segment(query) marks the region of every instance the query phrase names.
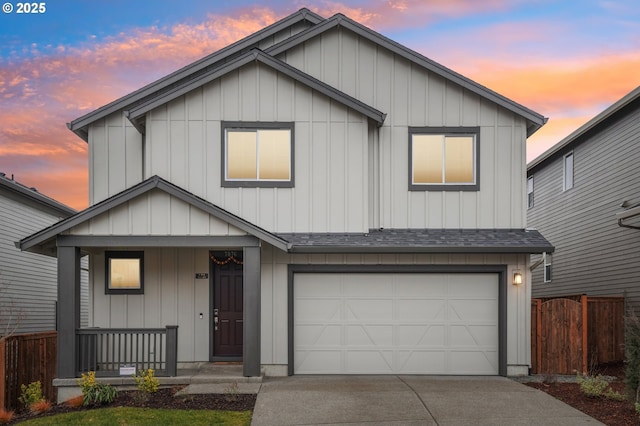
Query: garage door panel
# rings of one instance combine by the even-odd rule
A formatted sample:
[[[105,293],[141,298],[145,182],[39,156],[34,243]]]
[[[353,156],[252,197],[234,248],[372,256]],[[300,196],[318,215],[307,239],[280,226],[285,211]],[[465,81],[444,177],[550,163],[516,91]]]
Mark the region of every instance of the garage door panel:
[[[301,273],[294,276],[294,373],[302,374],[499,374],[498,274],[405,274],[401,273],[359,274],[313,274]],[[314,286],[331,283],[332,298],[328,298]]]
[[[445,318],[446,308],[446,304],[445,300],[421,299],[400,299],[396,301],[398,313],[398,317],[400,320],[433,321],[443,320]]]
[[[345,326],[346,337],[345,344],[347,347],[364,345],[376,347],[385,346],[391,347],[393,344],[393,327],[388,325],[377,325],[357,326]]]
[[[340,276],[336,274],[324,274],[320,275],[310,275],[300,282],[296,284],[296,288],[301,294],[305,294],[306,297],[314,298],[315,297],[342,297],[342,289]]]
[[[299,325],[294,335],[295,340],[301,347],[326,346],[340,346],[342,342],[341,339],[341,325]]]
[[[427,348],[435,346],[443,347],[445,344],[445,336],[446,330],[444,325],[432,324],[434,325],[401,325],[397,327],[397,343],[400,347],[405,346],[418,346],[422,348]]]
[[[371,320],[378,321],[391,320],[393,317],[393,304],[392,300],[386,299],[370,299],[366,298],[362,299],[344,299],[345,315],[345,320],[359,320],[364,321]]]

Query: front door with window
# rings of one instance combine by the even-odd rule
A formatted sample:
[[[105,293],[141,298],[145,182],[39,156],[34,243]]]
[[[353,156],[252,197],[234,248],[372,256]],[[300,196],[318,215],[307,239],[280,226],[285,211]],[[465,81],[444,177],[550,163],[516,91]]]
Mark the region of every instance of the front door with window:
[[[211,360],[232,359],[241,359],[243,350],[243,274],[242,255],[237,252],[211,252],[210,259],[212,273],[212,293]]]

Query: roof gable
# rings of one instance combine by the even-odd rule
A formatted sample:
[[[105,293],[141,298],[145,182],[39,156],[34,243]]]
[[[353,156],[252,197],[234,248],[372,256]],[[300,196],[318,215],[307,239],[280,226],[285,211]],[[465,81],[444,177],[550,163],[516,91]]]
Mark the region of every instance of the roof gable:
[[[325,19],[306,8],[302,9],[240,40],[147,85],[100,108],[74,120],[67,124],[68,128],[87,142],[88,138],[87,125],[120,110],[126,109],[138,103],[149,99],[181,82],[209,69],[217,67],[220,63],[228,58],[253,48],[260,42],[273,35],[303,21],[313,25],[323,21]]]
[[[207,83],[216,79],[249,63],[258,62],[267,66],[307,86],[352,109],[361,113],[374,121],[380,126],[384,121],[386,114],[344,93],[277,59],[272,57],[257,49],[253,49],[235,59],[196,78],[177,86],[173,89],[139,104],[125,112],[130,121],[141,130],[141,123],[147,112]]]
[[[160,190],[221,220],[282,250],[288,250],[288,243],[279,237],[195,195],[157,176],[153,176],[137,185],[125,190],[66,219],[23,239],[15,245],[22,250],[35,249],[64,232],[82,224],[155,189]]]
[[[591,132],[600,127],[607,121],[621,113],[629,107],[635,102],[636,108],[640,107],[640,103],[636,102],[640,100],[640,85],[638,87],[623,97],[574,131],[528,164],[527,169],[529,171],[541,165],[561,151],[566,147],[577,142],[582,139]]]
[[[24,200],[23,202],[29,202],[39,209],[51,212],[51,213],[60,217],[68,217],[76,213],[77,211],[45,195],[40,193],[34,188],[30,188],[14,180],[13,177],[10,179],[5,176],[4,173],[0,173],[0,193],[5,192],[14,195],[17,199]]]
[[[481,96],[521,116],[527,120],[527,136],[531,135],[546,123],[547,119],[543,116],[507,98],[416,52],[396,42],[341,14],[337,14],[332,17],[310,28],[266,49],[265,53],[276,56],[304,42],[320,35],[329,30],[338,26],[349,30],[377,45],[381,46],[402,57],[438,75],[463,87],[468,90]]]

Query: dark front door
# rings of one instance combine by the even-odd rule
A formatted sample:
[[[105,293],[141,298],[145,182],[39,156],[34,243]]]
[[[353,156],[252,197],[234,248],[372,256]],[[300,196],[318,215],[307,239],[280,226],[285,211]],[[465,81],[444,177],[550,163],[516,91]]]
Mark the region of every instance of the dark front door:
[[[235,252],[214,252],[210,255],[213,272],[213,291],[212,316],[213,320],[212,329],[213,337],[212,358],[229,357],[242,357],[243,347],[243,273],[242,256]]]

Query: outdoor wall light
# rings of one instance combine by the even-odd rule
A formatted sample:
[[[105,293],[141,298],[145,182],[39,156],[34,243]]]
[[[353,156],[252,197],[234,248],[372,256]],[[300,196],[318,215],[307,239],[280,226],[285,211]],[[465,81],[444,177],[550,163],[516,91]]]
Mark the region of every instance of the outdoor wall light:
[[[522,285],[523,281],[522,277],[522,273],[518,271],[514,272],[513,280],[513,284],[517,286]]]

